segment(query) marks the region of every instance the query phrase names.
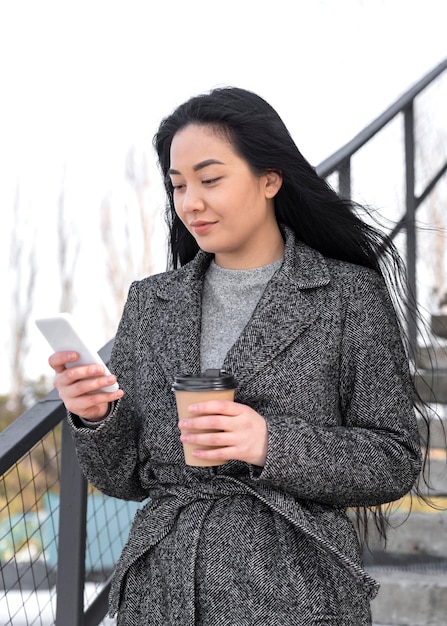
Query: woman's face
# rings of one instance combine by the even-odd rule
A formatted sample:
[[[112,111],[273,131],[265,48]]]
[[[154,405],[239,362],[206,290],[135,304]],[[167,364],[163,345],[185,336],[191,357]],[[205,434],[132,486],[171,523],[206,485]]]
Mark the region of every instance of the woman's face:
[[[231,143],[211,127],[203,125],[189,125],[174,135],[171,147],[169,172],[174,190],[174,204],[177,215],[195,239],[202,250],[215,254],[215,262],[223,267],[242,269],[264,265],[283,257],[283,243],[274,213],[274,197],[282,184],[281,175],[271,170],[260,176],[255,176],[246,161],[236,153]]]

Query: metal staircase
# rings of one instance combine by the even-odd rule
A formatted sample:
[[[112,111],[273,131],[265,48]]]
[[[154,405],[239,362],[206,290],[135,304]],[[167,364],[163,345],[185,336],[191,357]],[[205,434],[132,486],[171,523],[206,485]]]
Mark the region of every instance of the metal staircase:
[[[408,500],[404,502],[401,510],[397,509],[391,517],[394,528],[390,533],[385,551],[377,534],[373,539],[371,546],[373,553],[365,556],[370,573],[381,583],[381,591],[372,604],[374,623],[396,626],[446,626],[447,622],[447,413],[447,352],[442,343],[447,337],[447,315],[433,315],[431,321],[431,330],[435,339],[440,338],[439,345],[420,349],[415,382],[422,399],[429,403],[437,402],[438,417],[431,425],[428,463],[425,476],[430,486],[430,496],[436,509],[414,500],[411,513]],[[420,422],[421,437],[425,441],[427,432],[424,422]],[[421,481],[421,489],[428,493],[425,484]]]
[[[386,550],[377,534],[372,534],[370,544],[371,553],[367,552],[365,558],[366,565],[372,576],[380,582],[381,586],[378,597],[372,602],[372,612],[374,624],[397,626],[446,626],[447,622],[447,477],[446,444],[447,421],[444,417],[441,422],[434,423],[432,430],[429,461],[430,473],[429,478],[431,485],[430,493],[434,504],[440,509],[431,508],[415,499],[411,504],[406,497],[391,515],[391,523],[394,527],[389,533]],[[421,424],[422,436],[425,432],[425,426]]]

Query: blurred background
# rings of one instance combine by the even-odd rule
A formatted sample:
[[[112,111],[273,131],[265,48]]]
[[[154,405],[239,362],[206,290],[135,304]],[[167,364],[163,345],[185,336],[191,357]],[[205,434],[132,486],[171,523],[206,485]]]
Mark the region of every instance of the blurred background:
[[[114,336],[130,281],[165,269],[166,259],[163,193],[151,141],[161,119],[188,97],[221,85],[237,85],[258,92],[277,109],[304,155],[316,166],[365,127],[407,89],[447,56],[446,0],[230,0],[213,4],[202,0],[52,1],[32,1],[0,2],[0,198],[3,226],[0,230],[0,266],[3,302],[0,312],[0,387],[1,405],[23,409],[51,386],[51,371],[46,362],[51,350],[34,325],[34,318],[70,310],[97,349]],[[402,131],[394,124],[380,141],[368,148],[353,176],[353,197],[372,206],[389,221],[402,212],[402,151],[396,148]],[[437,308],[444,289],[444,217],[439,207],[446,204],[437,197],[419,218],[427,239],[421,239],[424,268],[420,293],[427,309]],[[431,137],[418,153],[422,173],[425,158],[446,158],[445,111],[435,106],[440,94],[434,89],[428,94],[419,127],[423,129],[424,119],[440,116],[439,127],[445,129]],[[438,228],[435,241],[432,226]]]

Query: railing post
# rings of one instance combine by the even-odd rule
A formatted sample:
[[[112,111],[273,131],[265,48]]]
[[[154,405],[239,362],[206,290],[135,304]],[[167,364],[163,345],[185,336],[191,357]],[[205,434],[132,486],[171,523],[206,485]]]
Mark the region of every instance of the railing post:
[[[57,583],[56,626],[82,626],[84,622],[84,605],[85,554],[86,536],[87,483],[81,472],[76,456],[67,420],[63,419],[62,425],[60,497]]]
[[[410,353],[410,357],[415,359],[417,354],[417,322],[414,308],[417,301],[416,272],[416,259],[417,249],[415,219],[416,208],[415,187],[415,152],[414,129],[414,109],[413,100],[404,109],[405,154],[406,211],[406,257],[407,279],[408,281],[406,299],[406,305],[408,337]]]
[[[351,162],[348,157],[341,165],[338,172],[339,194],[344,198],[351,199]]]

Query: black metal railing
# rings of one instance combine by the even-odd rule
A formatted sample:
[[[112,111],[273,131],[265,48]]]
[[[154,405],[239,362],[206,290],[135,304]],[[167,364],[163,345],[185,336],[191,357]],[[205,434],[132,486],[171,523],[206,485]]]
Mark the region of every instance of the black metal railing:
[[[403,117],[404,133],[405,195],[405,211],[389,234],[393,240],[400,231],[405,231],[406,253],[406,267],[408,286],[406,313],[410,352],[414,358],[417,353],[417,320],[412,313],[412,302],[417,301],[416,261],[417,257],[416,220],[416,212],[445,174],[447,170],[447,159],[432,176],[422,192],[416,195],[415,174],[415,102],[418,96],[443,74],[447,68],[447,58],[410,89],[381,115],[344,146],[320,164],[317,168],[319,175],[326,178],[334,173],[338,174],[338,190],[344,197],[351,197],[351,164],[353,156],[357,153],[381,131],[397,117]]]
[[[81,474],[65,417],[66,411],[54,389],[43,399],[17,419],[0,434],[0,625],[16,626],[38,623],[47,626],[54,624],[66,626],[93,626],[101,623],[107,611],[107,599],[112,571],[128,533],[137,505],[110,498],[94,491]],[[105,361],[109,361],[112,341],[99,352]]]
[[[94,492],[88,485],[80,471],[65,418],[65,410],[56,392],[52,392],[18,418],[0,434],[0,626],[38,623],[62,626],[99,625],[106,614],[110,575],[136,509],[137,504],[121,502]],[[323,177],[337,177],[340,194],[351,196],[353,157],[395,118],[402,116],[404,128],[403,155],[405,166],[405,210],[390,233],[393,238],[403,231],[406,239],[406,261],[411,290],[416,294],[416,211],[446,173],[447,161],[436,171],[418,196],[415,191],[415,125],[414,104],[418,96],[447,70],[447,58],[352,140],[318,166],[317,171]],[[408,320],[412,346],[416,348],[417,330],[414,319],[409,315]],[[110,356],[112,341],[99,352],[107,363]],[[447,111],[447,102],[437,104]],[[89,585],[90,595],[85,594]]]

